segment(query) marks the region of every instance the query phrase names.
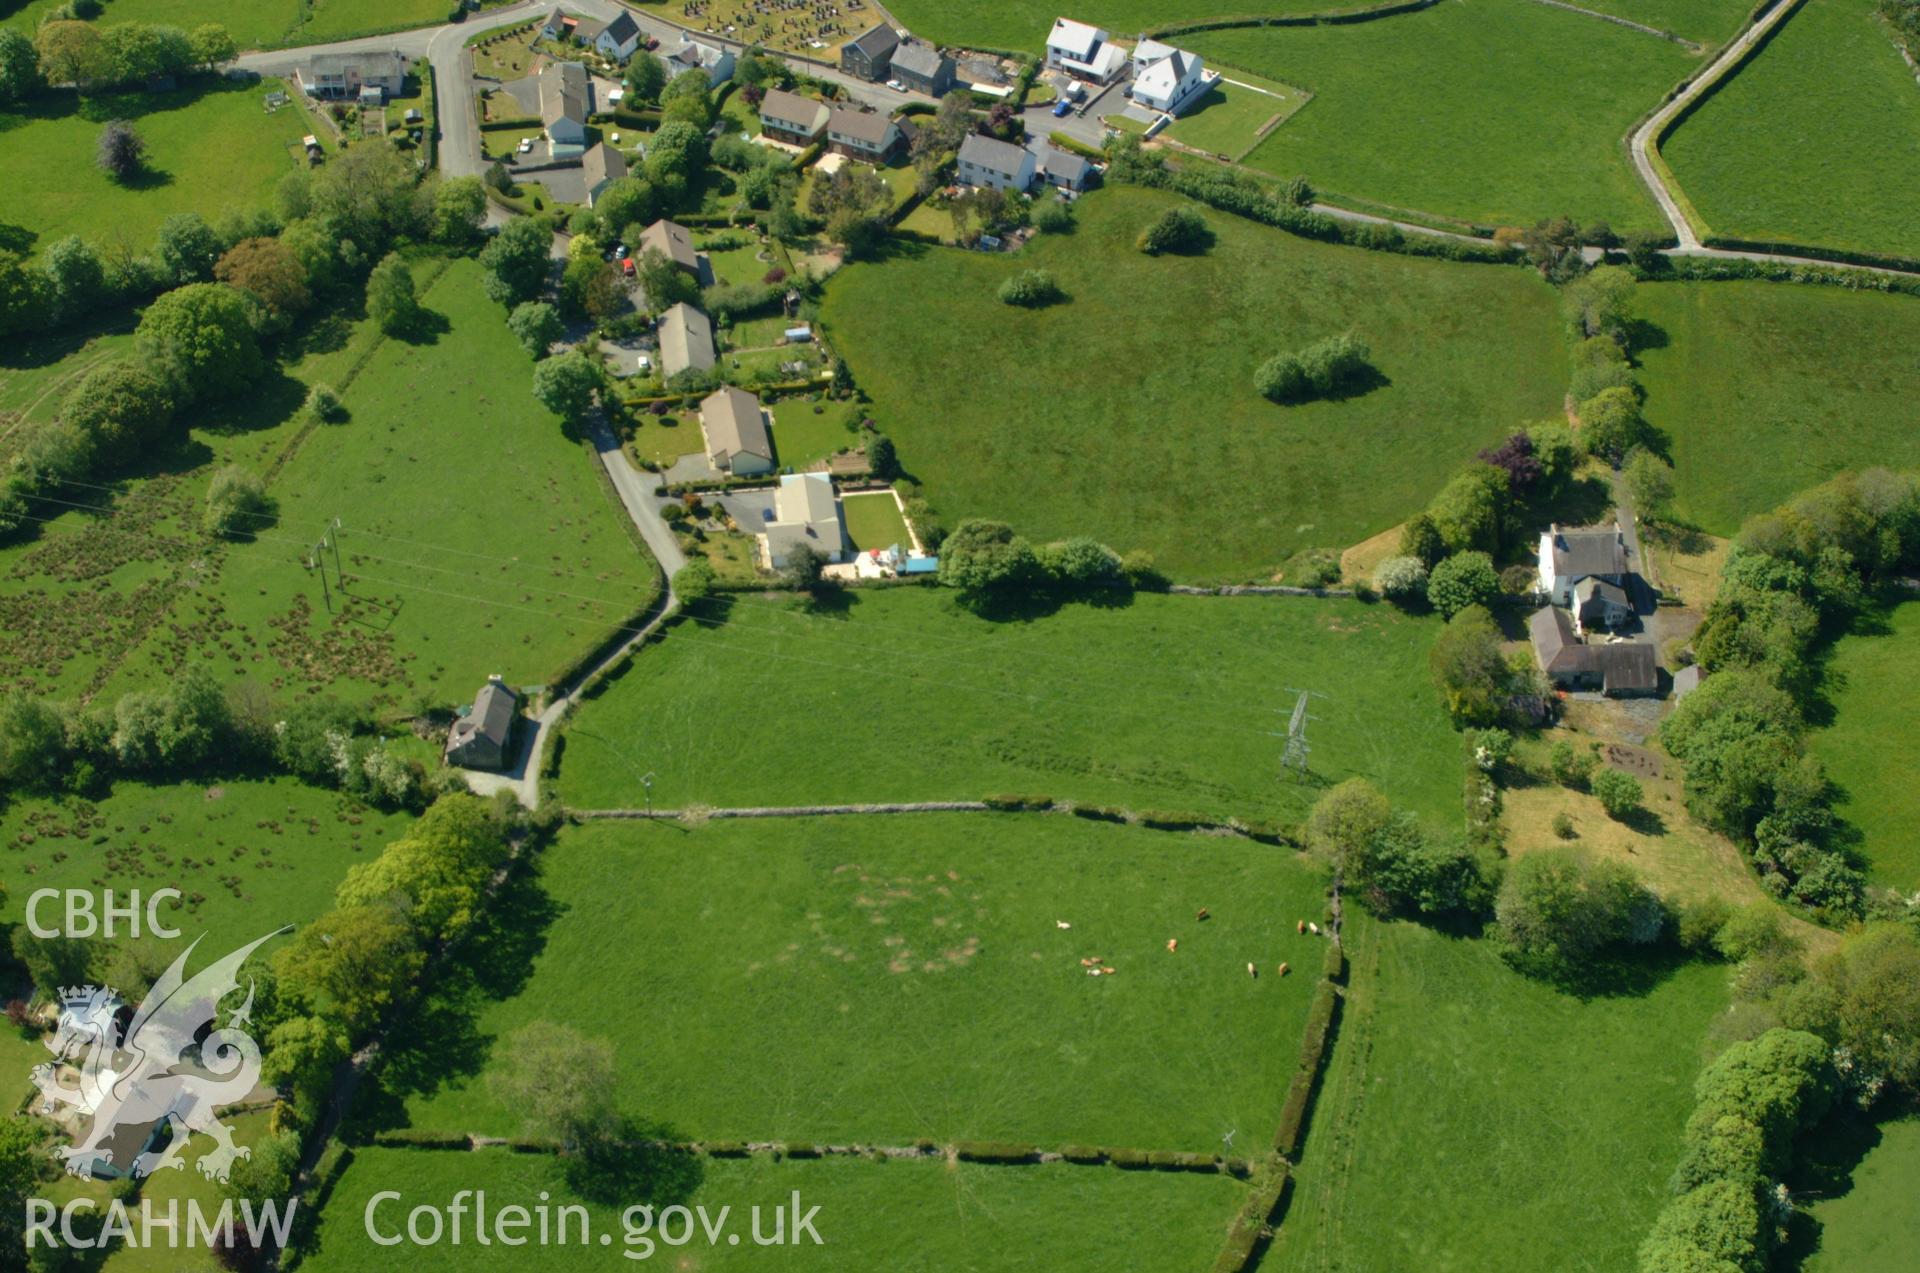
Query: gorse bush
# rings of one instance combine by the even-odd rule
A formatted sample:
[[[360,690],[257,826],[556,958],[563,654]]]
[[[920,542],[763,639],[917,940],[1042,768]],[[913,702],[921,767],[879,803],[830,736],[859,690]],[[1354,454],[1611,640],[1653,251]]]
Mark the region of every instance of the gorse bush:
[[[1149,255],[1192,252],[1204,248],[1211,240],[1211,234],[1204,219],[1197,210],[1189,207],[1175,207],[1168,209],[1156,220],[1143,230],[1137,241],[1138,250]]]
[[[1257,387],[1264,396],[1278,403],[1294,403],[1332,396],[1355,389],[1364,384],[1371,371],[1368,346],[1350,331],[1317,341],[1296,352],[1277,354],[1260,367],[1256,376]]]
[[[1043,270],[1031,269],[1018,272],[1004,281],[998,290],[997,296],[1003,303],[1028,308],[1040,308],[1062,300],[1063,293],[1051,275]]]

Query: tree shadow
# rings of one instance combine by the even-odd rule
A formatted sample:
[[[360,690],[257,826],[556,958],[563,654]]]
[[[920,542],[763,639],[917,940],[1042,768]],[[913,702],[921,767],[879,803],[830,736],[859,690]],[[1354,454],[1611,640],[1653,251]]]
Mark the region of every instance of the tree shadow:
[[[1668,348],[1671,342],[1668,332],[1657,324],[1644,318],[1635,317],[1626,323],[1625,336],[1625,347],[1630,356],[1645,350]]]
[[[160,189],[173,184],[174,177],[168,170],[153,168],[144,164],[123,176],[112,177],[113,183],[122,189],[133,192],[142,192]]]
[[[276,364],[243,393],[196,408],[195,427],[208,432],[230,437],[272,428],[291,418],[304,404],[307,386]]]
[[[1788,1184],[1795,1196],[1828,1201],[1849,1194],[1854,1184],[1854,1171],[1883,1140],[1881,1128],[1871,1117],[1853,1107],[1841,1107],[1798,1140]],[[1789,1272],[1803,1268],[1806,1262],[1822,1248],[1823,1227],[1819,1219],[1800,1209],[1789,1222],[1786,1238],[1777,1253],[1773,1267]]]
[[[568,1186],[583,1199],[607,1205],[648,1205],[657,1209],[690,1201],[704,1181],[704,1159],[698,1154],[674,1146],[687,1138],[669,1125],[621,1117],[608,1140],[592,1142],[583,1152],[565,1156],[562,1168]]]
[[[1641,951],[1607,951],[1581,964],[1563,964],[1538,970],[1522,969],[1563,991],[1580,999],[1641,998],[1649,995],[1689,961],[1690,956],[1678,950],[1656,949]]]
[[[387,333],[395,338],[410,345],[429,346],[437,344],[440,338],[451,330],[451,322],[444,314],[419,306],[407,322]]]
[[[1649,808],[1642,806],[1617,819],[1623,825],[1640,835],[1650,838],[1657,838],[1666,835],[1666,824],[1664,818],[1657,812]]]

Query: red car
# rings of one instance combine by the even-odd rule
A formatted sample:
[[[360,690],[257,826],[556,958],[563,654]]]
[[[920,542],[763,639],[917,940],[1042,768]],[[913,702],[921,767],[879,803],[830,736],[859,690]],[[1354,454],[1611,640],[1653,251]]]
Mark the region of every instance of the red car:
[[[628,277],[634,277],[636,273],[635,263],[631,257],[626,257],[621,262],[623,274]]]

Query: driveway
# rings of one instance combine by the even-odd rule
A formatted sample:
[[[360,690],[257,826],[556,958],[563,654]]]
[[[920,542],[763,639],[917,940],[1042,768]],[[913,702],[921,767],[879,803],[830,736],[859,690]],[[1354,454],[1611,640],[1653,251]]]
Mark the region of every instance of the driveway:
[[[743,534],[760,534],[767,524],[774,520],[774,488],[731,491],[711,497],[731,516]]]

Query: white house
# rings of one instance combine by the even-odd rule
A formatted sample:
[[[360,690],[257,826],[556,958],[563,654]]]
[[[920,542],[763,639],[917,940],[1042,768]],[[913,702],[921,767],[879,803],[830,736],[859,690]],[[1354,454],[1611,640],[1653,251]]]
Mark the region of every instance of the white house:
[[[638,47],[641,39],[641,31],[628,10],[621,9],[618,15],[601,30],[593,41],[594,46],[607,57],[623,62],[630,58]]]
[[[1102,29],[1065,18],[1057,18],[1047,40],[1046,66],[1102,85],[1109,84],[1125,70],[1128,60],[1125,50],[1111,43],[1109,33]]]
[[[1632,572],[1623,535],[1617,524],[1611,527],[1569,530],[1554,524],[1541,535],[1538,554],[1538,574],[1541,589],[1555,606],[1573,607],[1575,587],[1587,578],[1610,584],[1615,591],[1626,589]]]
[[[831,563],[846,560],[845,534],[840,506],[829,475],[822,472],[783,475],[775,495],[773,519],[759,537],[762,563],[770,569],[783,568],[794,548],[801,545],[812,547]]]
[[[664,58],[670,77],[691,69],[700,69],[706,72],[711,84],[717,85],[731,78],[735,67],[735,54],[724,47],[709,44],[684,36],[682,43]]]
[[[1169,49],[1165,56],[1159,57],[1137,72],[1132,87],[1132,99],[1138,104],[1175,116],[1205,91],[1208,85],[1200,56],[1176,49]],[[1135,64],[1139,66],[1139,55],[1136,49]]]
[[[587,118],[591,111],[591,88],[585,67],[579,62],[557,62],[548,64],[541,72],[539,88],[542,120],[553,158],[560,158],[579,155],[585,150]]]
[[[1024,191],[1033,184],[1036,164],[1033,153],[1022,146],[977,134],[969,134],[963,141],[957,156],[957,174],[961,183],[973,186],[983,186]]]

